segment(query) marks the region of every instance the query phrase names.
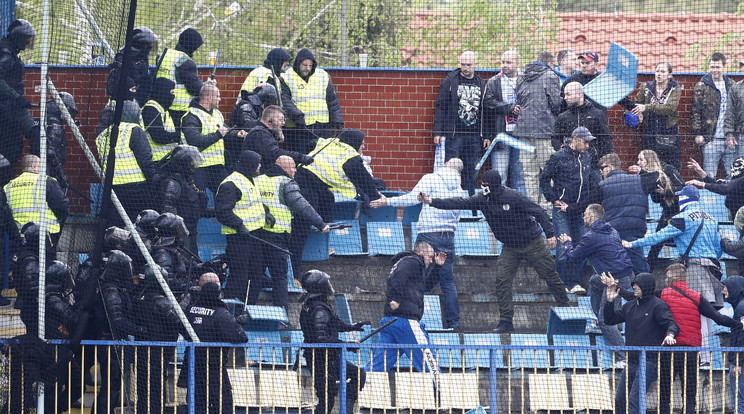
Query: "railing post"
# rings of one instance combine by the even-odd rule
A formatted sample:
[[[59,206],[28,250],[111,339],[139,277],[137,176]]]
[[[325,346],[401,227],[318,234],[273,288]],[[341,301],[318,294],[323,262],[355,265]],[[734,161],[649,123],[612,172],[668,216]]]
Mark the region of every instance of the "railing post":
[[[346,414],[347,385],[346,380],[347,376],[346,357],[346,345],[342,344],[340,351],[340,367],[339,390],[339,414]]]
[[[637,375],[637,380],[641,382],[639,382],[639,412],[644,413],[646,410],[646,382],[647,370],[646,351],[642,349],[639,361],[639,367]],[[629,402],[630,398],[633,398],[633,396],[629,396],[626,402],[626,406]]]
[[[189,360],[188,369],[188,389],[187,393],[188,399],[188,414],[195,414],[195,372],[195,348],[193,343],[188,343]]]
[[[494,347],[489,350],[489,394],[490,412],[495,414],[498,410],[497,399],[497,371],[495,367],[498,366],[497,355],[497,351]]]

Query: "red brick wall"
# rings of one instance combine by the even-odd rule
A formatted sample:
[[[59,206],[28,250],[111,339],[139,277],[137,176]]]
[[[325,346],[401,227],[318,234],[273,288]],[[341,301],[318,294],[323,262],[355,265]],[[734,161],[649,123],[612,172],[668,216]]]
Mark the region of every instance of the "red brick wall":
[[[434,147],[431,136],[435,101],[439,84],[447,72],[438,70],[329,70],[338,91],[347,127],[360,128],[368,134],[365,153],[372,156],[374,173],[386,181],[390,189],[411,189],[422,175],[432,170]],[[58,90],[72,92],[75,96],[80,112],[81,129],[89,145],[94,148],[95,130],[100,112],[108,99],[105,95],[106,71],[101,68],[51,68],[50,75]],[[616,150],[628,165],[635,160],[641,144],[640,131],[628,129],[623,122],[621,109],[617,107],[609,112],[610,127],[613,134]],[[689,126],[689,116],[692,88],[701,75],[677,75],[676,80],[684,86],[680,107],[680,135],[683,147],[683,163],[692,156],[701,161],[701,151],[694,146]],[[222,91],[221,109],[226,116],[231,112],[239,88],[250,69],[225,69],[218,71],[218,85]],[[68,151],[68,163],[66,167],[73,186],[86,193],[94,173],[84,160],[83,154],[76,142],[71,142]],[[26,76],[27,96],[39,96],[34,90],[39,84],[39,68],[28,68]],[[88,212],[88,203],[74,194],[70,194],[74,213],[81,214]],[[208,76],[209,70],[205,69],[200,72],[204,79]],[[487,79],[494,73],[483,72],[479,74]],[[641,75],[640,80],[650,80],[649,75]],[[683,176],[690,177],[689,172],[683,168]]]

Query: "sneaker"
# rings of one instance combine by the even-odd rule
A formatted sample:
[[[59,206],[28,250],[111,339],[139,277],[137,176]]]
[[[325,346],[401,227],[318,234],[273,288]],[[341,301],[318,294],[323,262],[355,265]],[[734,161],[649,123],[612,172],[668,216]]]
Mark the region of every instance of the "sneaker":
[[[584,295],[586,294],[586,290],[580,285],[576,284],[578,285],[575,286],[567,292],[569,293],[577,295]]]
[[[613,368],[617,370],[621,370],[625,369],[627,364],[625,360],[619,360],[621,361],[616,361],[613,366]]]
[[[699,364],[699,368],[702,369],[710,369],[710,365],[711,366],[709,362],[702,362]]]
[[[507,321],[501,320],[498,325],[493,331],[495,333],[510,333],[513,329],[513,324],[511,321]]]

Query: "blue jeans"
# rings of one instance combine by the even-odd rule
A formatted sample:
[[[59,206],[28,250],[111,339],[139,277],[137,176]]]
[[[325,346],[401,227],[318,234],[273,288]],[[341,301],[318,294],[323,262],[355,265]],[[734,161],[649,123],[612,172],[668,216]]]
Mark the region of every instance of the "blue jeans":
[[[634,362],[628,361],[626,368],[621,375],[621,379],[618,383],[615,399],[615,413],[626,413],[626,373],[627,375],[627,381],[631,384],[628,388],[628,400],[627,402],[628,414],[640,414],[640,391],[639,362]],[[646,362],[646,371],[645,382],[647,391],[652,383],[656,380],[657,374],[657,367],[656,358],[648,358]]]
[[[715,179],[717,175],[718,167],[720,161],[723,161],[727,179],[731,179],[730,170],[731,166],[736,158],[739,154],[741,145],[736,146],[734,150],[729,149],[725,139],[714,139],[704,145],[703,150],[703,167],[706,173],[711,177]]]
[[[365,366],[365,371],[383,372],[390,371],[397,362],[399,355],[404,354],[409,357],[414,368],[419,372],[438,372],[438,364],[432,351],[427,349],[403,348],[375,348],[371,363]],[[380,332],[379,344],[429,344],[429,336],[425,329],[425,325],[415,320],[398,317],[397,320]],[[380,327],[394,318],[393,316],[384,316],[380,321]]]
[[[443,252],[447,254],[447,258],[444,264],[439,271],[439,282],[443,295],[444,317],[448,327],[453,328],[459,326],[460,315],[457,291],[453,273],[453,267],[456,256],[455,251],[454,236],[454,232],[428,232],[426,233],[418,233],[416,243],[423,241],[431,245],[436,254]],[[427,290],[434,287],[435,283],[427,286]]]
[[[563,234],[568,234],[577,245],[586,230],[583,223],[583,219],[581,215],[573,215],[560,211],[554,207],[552,211],[552,219],[556,238]],[[586,259],[580,263],[572,263],[569,267],[564,245],[558,240],[556,250],[556,267],[559,275],[568,289],[572,288],[580,283],[583,277],[584,268],[586,264]]]
[[[491,163],[492,169],[496,169],[502,177],[502,185],[506,187],[508,178],[511,178],[509,187],[525,193],[524,180],[521,163],[519,157],[519,149],[508,147],[505,148],[491,151]]]
[[[592,309],[598,319],[598,325],[605,339],[605,343],[609,346],[624,346],[624,340],[621,333],[616,325],[609,326],[604,323],[604,309],[607,303],[606,296],[606,286],[602,283],[600,275],[595,273],[591,278],[589,283],[590,287],[589,292]],[[624,290],[631,290],[631,284],[630,277],[628,276],[616,280],[619,287]],[[625,360],[625,352],[616,352],[614,361],[620,361]],[[615,307],[619,309],[621,306],[621,300],[617,299],[613,302]]]
[[[633,266],[633,270],[635,274],[650,272],[650,268],[645,256],[644,255],[642,247],[634,247],[626,250]],[[625,235],[620,235],[621,239],[632,242],[638,239],[638,237],[631,236]]]

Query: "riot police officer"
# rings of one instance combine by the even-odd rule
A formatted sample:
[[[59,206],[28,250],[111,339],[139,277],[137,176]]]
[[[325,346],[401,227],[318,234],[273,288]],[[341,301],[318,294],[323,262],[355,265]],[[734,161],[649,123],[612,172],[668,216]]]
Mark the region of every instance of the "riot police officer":
[[[46,132],[47,142],[47,175],[56,179],[63,191],[66,191],[69,185],[69,180],[64,170],[64,166],[66,162],[67,135],[61,110],[54,99],[49,99],[46,104],[47,124]],[[72,118],[74,119],[78,112],[74,98],[69,92],[60,92],[59,95]],[[32,136],[30,143],[30,154],[35,155],[40,157],[40,139],[36,131]],[[34,128],[40,128],[40,124],[36,123]]]
[[[191,269],[196,270],[196,266],[191,257],[185,257],[180,249],[184,240],[187,236],[188,232],[182,218],[171,213],[165,213],[160,216],[156,222],[156,226],[159,235],[152,247],[151,254],[154,261],[162,268],[165,279],[173,293],[177,295],[186,293],[191,277]]]
[[[329,275],[319,270],[310,270],[303,275],[301,279],[302,286],[307,292],[300,315],[300,321],[305,343],[340,343],[338,332],[355,331],[362,331],[362,326],[370,322],[362,322],[352,325],[343,322],[333,310],[329,304],[330,297],[334,292]],[[305,348],[304,357],[314,376],[314,387],[319,404],[315,408],[315,414],[324,414],[332,412],[338,390],[340,374],[339,368],[340,356],[340,348]],[[363,388],[366,378],[365,372],[347,361],[345,370],[349,380],[347,384],[347,398],[346,403],[347,413],[353,413],[353,408],[358,396],[358,391]]]
[[[136,87],[136,91],[135,98],[141,106],[147,102],[152,85],[152,76],[149,70],[149,55],[153,50],[157,51],[157,45],[158,37],[152,30],[145,26],[140,26],[133,29],[128,64],[128,77]],[[114,60],[109,66],[109,77],[107,83],[107,92],[109,96],[115,96],[122,70],[124,55],[124,47],[116,53]]]

